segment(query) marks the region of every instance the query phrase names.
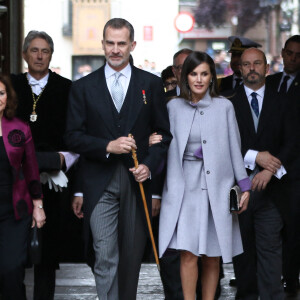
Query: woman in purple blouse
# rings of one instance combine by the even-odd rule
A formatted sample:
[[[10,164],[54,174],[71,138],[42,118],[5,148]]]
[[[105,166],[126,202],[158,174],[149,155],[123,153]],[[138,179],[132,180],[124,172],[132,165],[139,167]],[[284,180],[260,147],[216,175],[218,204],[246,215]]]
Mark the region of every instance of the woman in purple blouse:
[[[17,104],[16,96],[8,77],[0,74],[0,298],[7,300],[25,300],[26,296],[24,283],[25,267],[27,259],[27,253],[30,228],[36,225],[39,229],[44,225],[46,219],[43,207],[41,185],[39,179],[39,173],[36,159],[34,146],[29,125],[14,117]]]

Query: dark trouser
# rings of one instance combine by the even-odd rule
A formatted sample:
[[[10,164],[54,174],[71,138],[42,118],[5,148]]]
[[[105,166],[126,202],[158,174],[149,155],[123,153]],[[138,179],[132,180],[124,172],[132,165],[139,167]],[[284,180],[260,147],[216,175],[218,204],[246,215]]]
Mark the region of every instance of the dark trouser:
[[[55,279],[56,265],[54,264],[47,264],[46,262],[42,262],[42,263],[34,266],[34,300],[52,300],[54,299],[55,287]]]
[[[2,297],[1,300],[25,300],[26,297],[24,281],[25,271],[25,265],[27,257],[28,241],[30,226],[32,218],[29,216],[17,221],[12,217],[0,221],[0,293]]]
[[[60,207],[63,194],[54,190],[50,190],[47,185],[43,185],[44,203],[44,208],[46,216],[46,224],[41,228],[42,242],[41,241],[42,247],[41,263],[34,266],[34,300],[53,300],[55,291],[55,270],[59,267],[58,263],[59,253],[61,245],[59,241],[61,232],[60,229]]]
[[[251,193],[248,209],[239,216],[240,226],[244,250],[244,253],[238,256],[233,259],[234,267],[237,283],[237,290],[236,299],[258,299],[259,296],[261,300],[283,300],[283,289],[281,283],[281,269],[282,259],[281,231],[283,222],[278,210],[274,203],[260,196],[258,192]]]
[[[164,257],[160,259],[160,263],[161,273],[160,273],[164,289],[165,296],[165,300],[183,300],[183,293],[181,284],[180,271],[180,253],[174,253],[173,255],[167,256]]]
[[[296,289],[299,281],[300,257],[300,180],[295,180],[290,182],[289,187],[289,203],[285,225],[284,232],[283,255],[283,276],[289,288]]]

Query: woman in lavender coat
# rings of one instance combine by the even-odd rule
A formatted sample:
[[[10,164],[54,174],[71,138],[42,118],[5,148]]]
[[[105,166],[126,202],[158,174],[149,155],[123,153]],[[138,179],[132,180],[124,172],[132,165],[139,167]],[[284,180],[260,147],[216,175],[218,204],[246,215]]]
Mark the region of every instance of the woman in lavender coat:
[[[14,117],[16,106],[16,97],[8,77],[0,75],[0,298],[7,300],[26,300],[25,287],[23,282],[25,273],[25,264],[27,259],[28,237],[30,231],[30,227],[37,225],[38,229],[45,224],[45,216],[43,206],[41,185],[39,179],[39,174],[34,147],[29,126],[20,120]]]
[[[168,152],[167,173],[162,198],[159,232],[160,257],[164,255],[167,249],[174,249],[180,251],[181,257],[181,277],[183,292],[185,300],[195,300],[196,284],[198,277],[197,259],[201,255],[202,271],[201,277],[202,283],[202,300],[213,300],[219,276],[219,263],[221,255],[225,263],[232,261],[232,257],[243,252],[237,215],[230,213],[229,208],[228,194],[231,187],[237,182],[243,191],[239,214],[247,208],[251,183],[247,175],[240,149],[240,138],[233,106],[229,100],[217,96],[216,87],[217,81],[214,63],[210,56],[201,52],[193,52],[186,58],[182,70],[180,88],[181,92],[180,97],[172,100],[168,103],[168,110],[173,138]]]

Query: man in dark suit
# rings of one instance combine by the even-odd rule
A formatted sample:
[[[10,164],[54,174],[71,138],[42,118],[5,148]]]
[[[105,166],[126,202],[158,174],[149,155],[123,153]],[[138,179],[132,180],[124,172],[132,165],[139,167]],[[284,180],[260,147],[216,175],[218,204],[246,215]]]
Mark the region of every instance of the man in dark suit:
[[[283,245],[283,267],[284,287],[286,292],[291,296],[296,296],[299,285],[300,253],[300,165],[299,144],[300,139],[298,134],[296,140],[298,143],[298,147],[295,147],[296,160],[287,174],[289,183],[289,190],[290,194],[288,203],[285,207],[284,215],[285,223]],[[284,68],[283,72],[268,76],[266,80],[272,86],[274,90],[277,90],[284,106],[291,106],[295,114],[297,125],[296,132],[300,134],[300,46],[300,35],[294,35],[286,41],[281,53],[283,60]]]
[[[236,36],[231,36],[227,39],[231,42],[231,46],[228,52],[232,54],[231,55],[230,66],[233,72],[233,74],[226,77],[220,79],[219,86],[219,90],[222,95],[225,92],[231,91],[237,89],[241,85],[243,80],[241,75],[240,68],[240,64],[241,56],[244,50],[253,47],[257,48],[262,46],[261,45],[247,38]]]
[[[55,272],[58,267],[60,244],[59,226],[61,217],[61,206],[67,201],[67,192],[65,188],[61,192],[60,189],[66,185],[66,178],[63,172],[71,166],[74,157],[73,154],[61,151],[66,150],[63,141],[67,109],[68,95],[71,85],[71,81],[49,70],[49,66],[54,50],[54,46],[52,38],[46,32],[30,31],[24,40],[23,51],[23,57],[28,65],[28,72],[16,75],[11,75],[14,88],[18,96],[18,100],[17,116],[29,124],[31,129],[36,151],[39,168],[41,175],[44,198],[44,207],[47,219],[45,225],[42,229],[43,238],[41,263],[34,266],[34,300],[46,300],[54,299],[55,281]],[[56,185],[53,189],[53,182],[50,175],[60,176],[63,180],[60,188]],[[51,181],[51,186],[47,183]]]
[[[151,212],[150,175],[152,179],[166,155],[171,138],[167,111],[165,105],[163,85],[160,78],[150,73],[136,68],[129,63],[130,52],[134,50],[136,43],[134,39],[134,29],[128,21],[118,18],[108,20],[104,28],[102,45],[107,63],[103,67],[74,83],[70,93],[66,134],[65,139],[68,146],[82,156],[83,203],[77,198],[78,203],[73,203],[75,214],[80,214],[83,205],[85,225],[85,235],[88,240],[92,236],[95,258],[93,268],[98,296],[102,300],[120,299],[129,300],[136,300],[136,294],[140,267],[147,236],[147,228],[138,183],[143,182],[149,208]],[[149,148],[149,137],[152,132],[157,132],[163,136],[162,142]],[[131,148],[136,149],[140,166],[135,170],[131,154]],[[127,137],[130,132],[134,137]]]
[[[269,67],[263,52],[255,48],[251,48],[244,51],[241,57],[241,69],[244,85],[240,86],[231,100],[234,106],[241,136],[241,146],[246,168],[252,180],[252,191],[247,211],[239,216],[240,226],[244,249],[244,253],[233,259],[237,283],[237,290],[236,299],[283,299],[283,291],[281,283],[281,263],[282,259],[281,242],[281,231],[283,223],[277,204],[285,199],[286,175],[286,169],[289,165],[289,159],[292,147],[290,137],[291,129],[287,121],[285,112],[277,96],[277,92],[270,86],[265,84],[265,77]]]

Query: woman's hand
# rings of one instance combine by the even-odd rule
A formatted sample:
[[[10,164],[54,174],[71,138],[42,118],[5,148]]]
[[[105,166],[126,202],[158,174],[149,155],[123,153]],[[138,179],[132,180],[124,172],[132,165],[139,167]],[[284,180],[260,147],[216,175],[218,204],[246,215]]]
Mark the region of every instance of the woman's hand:
[[[40,199],[36,199],[38,200],[33,200],[33,210],[32,223],[32,227],[36,226],[34,225],[36,224],[38,228],[44,227],[43,226],[46,222],[46,218],[45,213],[43,207],[43,201]]]
[[[241,197],[240,204],[240,210],[238,211],[238,215],[239,214],[246,210],[247,209],[250,196],[250,192],[248,191],[244,191],[246,192],[243,192]]]
[[[160,143],[162,140],[162,135],[159,135],[155,132],[151,134],[149,138],[149,147],[150,147],[155,144]]]

